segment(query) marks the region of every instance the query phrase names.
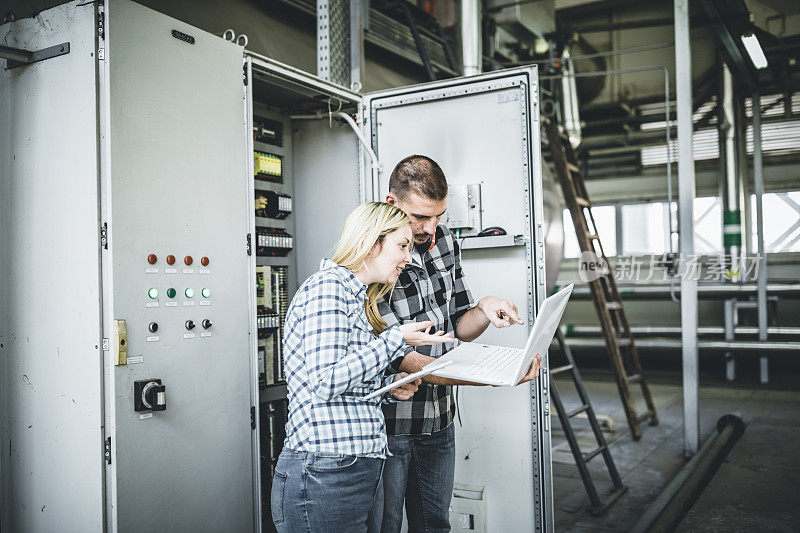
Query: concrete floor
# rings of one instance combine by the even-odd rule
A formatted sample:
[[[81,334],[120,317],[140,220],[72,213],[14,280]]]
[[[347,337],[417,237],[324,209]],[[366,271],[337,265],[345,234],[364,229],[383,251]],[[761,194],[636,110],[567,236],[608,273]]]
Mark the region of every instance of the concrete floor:
[[[757,387],[740,387],[720,383],[700,388],[701,442],[710,436],[719,417],[727,412],[741,416],[747,425],[744,435],[701,497],[679,527],[679,531],[800,531],[800,507],[797,492],[800,488],[800,467],[796,460],[800,451],[800,392]],[[603,516],[595,517],[589,511],[589,501],[563,434],[555,417],[552,437],[553,453],[555,525],[558,531],[627,531],[686,463],[683,457],[683,422],[681,385],[676,379],[651,379],[651,389],[659,416],[659,426],[644,426],[642,439],[637,442],[630,437],[615,384],[608,376],[585,376],[585,386],[597,413],[612,416],[616,431],[605,434],[619,472],[628,490]],[[590,462],[590,470],[601,497],[611,491],[612,485],[600,455]],[[585,420],[576,420],[574,426],[584,454],[597,446]],[[565,377],[557,380],[557,385],[568,410],[579,406],[571,379]]]

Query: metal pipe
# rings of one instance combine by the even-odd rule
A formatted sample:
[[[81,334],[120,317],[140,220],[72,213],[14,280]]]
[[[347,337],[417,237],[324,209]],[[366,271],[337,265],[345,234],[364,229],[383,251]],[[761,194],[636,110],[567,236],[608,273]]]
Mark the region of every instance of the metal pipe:
[[[693,114],[690,30],[689,15],[689,0],[674,0],[674,15],[676,91],[678,142],[679,234],[679,250],[682,259],[692,257],[694,253],[694,219],[695,179],[693,153]],[[694,276],[682,275],[681,280],[681,297],[680,301],[682,337],[683,404],[684,426],[684,455],[689,458],[697,452],[699,445],[699,365],[697,328],[698,324],[698,282]]]
[[[566,48],[563,53],[565,74],[561,80],[562,103],[563,107],[564,125],[565,131],[573,148],[577,148],[580,144],[581,140],[581,130],[579,114],[579,108],[575,76],[574,64],[570,58],[570,52]]]
[[[753,157],[754,189],[756,200],[757,250],[758,256],[757,293],[758,324],[759,340],[766,341],[768,333],[767,320],[767,265],[764,241],[763,210],[763,193],[764,189],[761,129],[761,115],[760,94],[756,91],[752,98],[753,120],[753,132],[754,152]],[[768,380],[768,360],[765,356],[760,359],[760,382],[765,384]]]
[[[757,285],[752,283],[736,284],[737,285],[726,284],[698,285],[697,293],[705,299],[713,299],[731,297],[753,296],[757,295]],[[652,285],[619,285],[619,293],[626,299],[645,299],[665,297],[669,296],[669,286],[662,284],[654,284]],[[771,284],[766,286],[766,290],[769,295],[777,295],[784,298],[791,298],[800,296],[800,284]],[[587,299],[592,297],[588,287],[581,285],[574,288],[571,298],[576,299]]]
[[[671,42],[664,42],[666,43],[661,43],[608,51],[571,56],[571,60],[575,61],[620,55],[628,53],[631,53],[647,51],[669,47],[671,47],[675,44]],[[536,60],[537,63],[554,63],[563,61],[565,58],[564,56],[555,58]]]
[[[719,145],[721,170],[720,195],[722,201],[723,233],[723,244],[726,258],[726,267],[731,274],[727,281],[743,281],[741,276],[733,273],[740,271],[743,259],[740,194],[742,184],[740,179],[739,158],[739,144],[737,138],[737,122],[739,115],[736,111],[737,104],[735,100],[733,76],[727,64],[722,63],[721,68],[721,92],[719,98],[720,103],[718,107],[719,119]]]
[[[663,335],[678,336],[681,332],[680,326],[631,326],[630,331],[635,336],[642,336]],[[576,325],[568,324],[560,327],[565,335],[575,335],[579,336],[598,335],[602,334],[602,328],[599,326],[587,325]],[[800,336],[800,327],[768,327],[768,333],[772,336]],[[726,332],[726,327],[710,326],[705,327],[698,327],[698,334],[702,336],[723,336]],[[734,335],[759,335],[758,327],[741,326],[737,326],[733,328]]]
[[[727,413],[719,419],[716,426],[717,432],[706,441],[702,448],[669,484],[631,529],[634,533],[653,532],[665,532],[674,531],[683,518],[700,496],[736,443],[745,431],[745,425],[740,417]]]
[[[460,16],[461,50],[464,76],[468,76],[481,73],[482,69],[481,10],[481,5],[480,0],[460,0]]]
[[[786,341],[715,341],[709,340],[705,341],[699,340],[696,344],[699,349],[716,351],[733,350],[746,352],[783,351],[788,351],[800,353],[800,342]],[[638,349],[658,349],[663,350],[672,349],[679,350],[683,348],[683,344],[680,340],[672,339],[647,338],[634,341]],[[585,348],[602,349],[606,347],[605,339],[601,338],[584,338],[568,337],[568,343],[571,349]],[[557,348],[557,344],[551,343],[551,348]]]

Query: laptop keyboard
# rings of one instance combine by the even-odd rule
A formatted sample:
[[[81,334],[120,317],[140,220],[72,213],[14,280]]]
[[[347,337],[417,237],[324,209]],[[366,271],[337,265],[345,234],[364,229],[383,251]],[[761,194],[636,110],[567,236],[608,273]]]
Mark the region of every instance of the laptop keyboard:
[[[487,352],[483,358],[476,362],[465,371],[477,378],[494,379],[501,379],[505,377],[509,369],[519,363],[522,350],[518,349],[502,347],[498,347]]]

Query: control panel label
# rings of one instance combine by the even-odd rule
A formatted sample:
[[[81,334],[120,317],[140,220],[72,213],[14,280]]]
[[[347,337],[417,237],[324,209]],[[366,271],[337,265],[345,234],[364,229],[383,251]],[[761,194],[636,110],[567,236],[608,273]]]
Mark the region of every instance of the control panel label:
[[[142,420],[152,418],[154,414],[152,413],[154,412],[146,412],[148,413],[143,413],[139,415],[139,419]]]
[[[209,301],[202,301],[198,304],[201,306],[210,306],[211,304],[211,302]]]
[[[147,308],[154,308],[159,306],[159,303],[157,302],[150,302],[146,303],[146,305]]]
[[[192,301],[188,301],[190,302],[183,302],[183,306],[193,306],[196,304]]]
[[[164,271],[164,273],[169,274],[175,274],[177,273],[177,269],[173,268],[165,268]]]
[[[178,305],[178,303],[176,302],[165,302],[165,307],[177,307]]]
[[[211,337],[212,335],[212,333],[210,332],[204,332],[200,334],[201,339],[203,337]]]
[[[151,274],[158,273],[159,269],[158,268],[154,268],[150,267],[145,269],[147,274]]]
[[[190,269],[186,268],[188,269],[183,269],[183,273],[186,274],[192,274],[194,273],[194,269]]]
[[[159,336],[149,336],[145,338],[147,342],[154,342],[159,340]]]
[[[186,339],[194,338],[195,336],[195,334],[193,333],[188,333],[183,335],[183,338]]]
[[[143,356],[136,356],[132,357],[128,357],[127,360],[127,364],[135,364],[142,363],[143,361]]]
[[[210,269],[200,269],[198,270],[199,274],[209,274],[211,273]]]

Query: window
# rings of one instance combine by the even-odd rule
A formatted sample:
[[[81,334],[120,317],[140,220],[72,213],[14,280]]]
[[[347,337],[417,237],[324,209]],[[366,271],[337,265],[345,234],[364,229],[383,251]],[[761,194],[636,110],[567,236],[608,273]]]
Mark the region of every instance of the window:
[[[622,237],[622,255],[629,255],[664,254],[668,249],[668,214],[666,208],[666,203],[647,203],[645,204],[633,204],[621,206]]]
[[[722,242],[722,227],[721,200],[717,197],[696,197],[694,205],[695,241],[694,245],[696,254],[708,255],[721,253],[723,249]]]
[[[765,252],[769,253],[790,252],[800,252],[800,191],[793,192],[767,193],[763,195],[764,243]],[[757,224],[755,195],[751,195],[751,231],[753,253],[757,253]]]
[[[616,231],[615,206],[611,205],[604,206],[596,206],[592,208],[592,212],[602,245],[606,256],[614,256],[617,254],[616,245]],[[564,242],[564,258],[576,258],[580,256],[580,250],[569,210],[563,209],[563,220],[565,237]]]

